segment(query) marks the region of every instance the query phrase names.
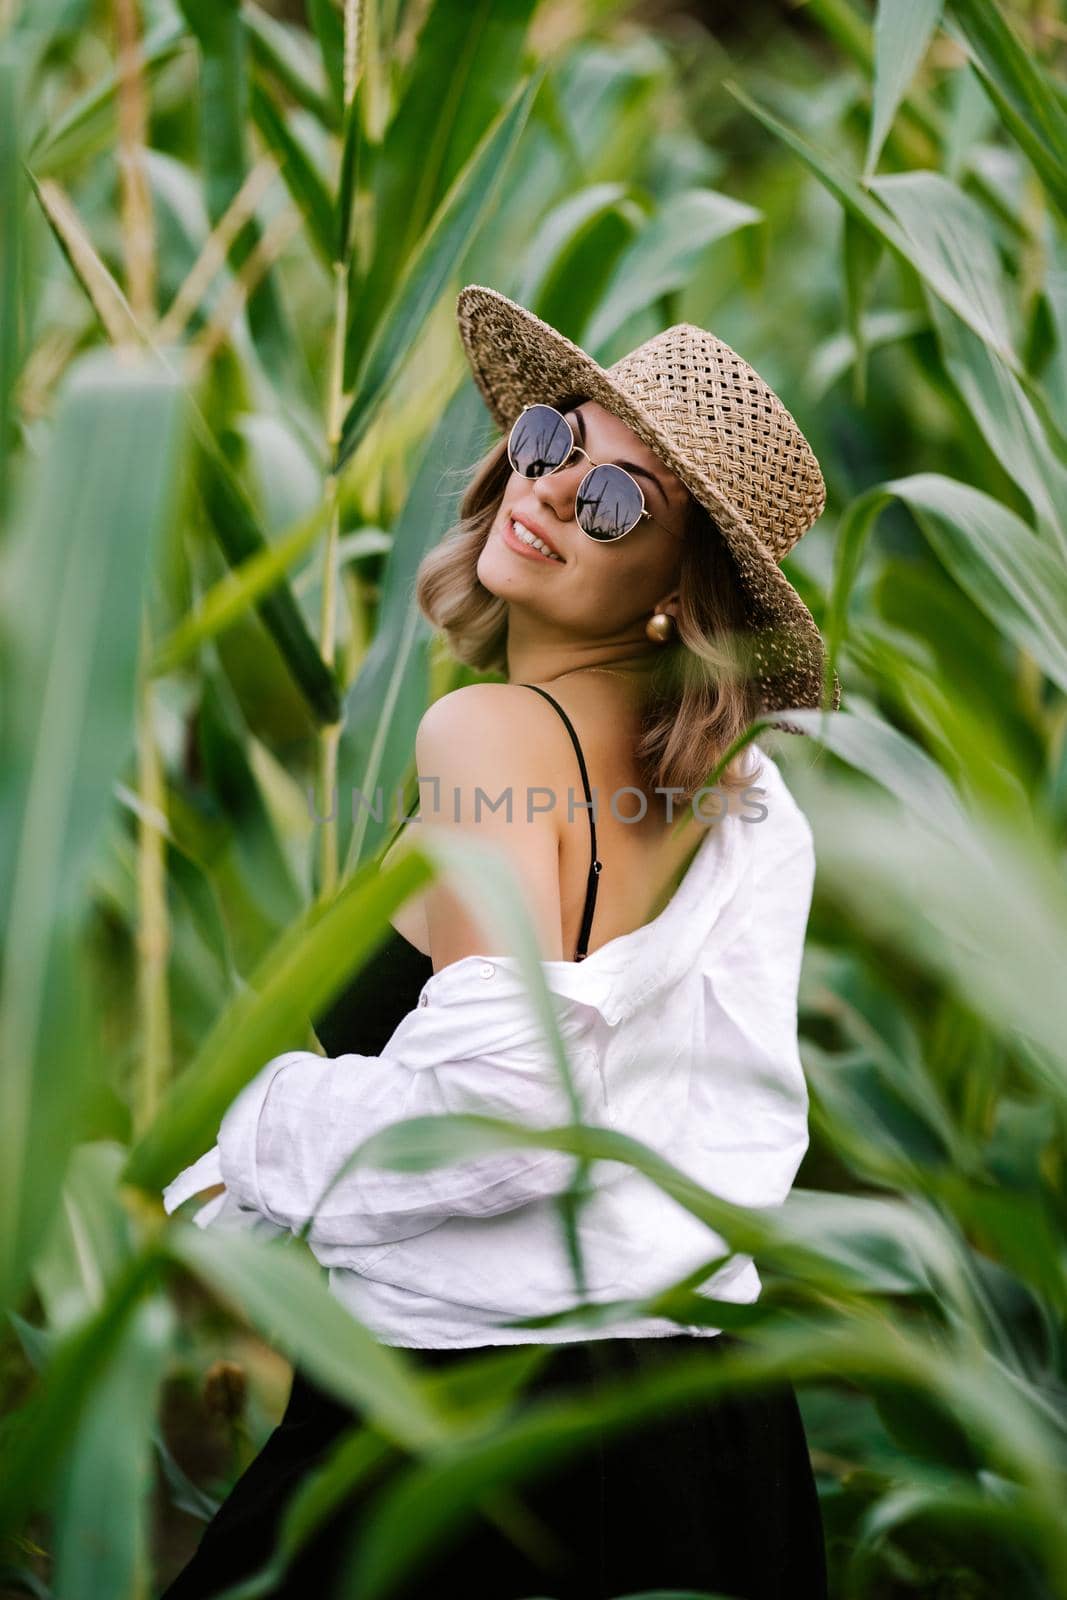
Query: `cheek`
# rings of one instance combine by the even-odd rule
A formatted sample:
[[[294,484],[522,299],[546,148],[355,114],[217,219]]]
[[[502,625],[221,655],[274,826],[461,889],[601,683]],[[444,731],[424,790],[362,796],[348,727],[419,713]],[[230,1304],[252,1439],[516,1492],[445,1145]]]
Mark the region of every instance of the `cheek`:
[[[525,491],[530,488],[530,482],[517,474],[512,473],[506,485],[495,517],[492,526],[493,531],[501,529],[506,521],[513,507],[517,506]]]
[[[627,550],[621,547],[629,540],[627,535],[616,547],[600,546],[584,540],[571,574],[574,590],[580,594],[583,611],[597,614],[614,625],[626,622],[656,602],[662,592],[658,561],[650,560],[648,552],[632,546]]]
[[[479,557],[479,569],[498,554],[499,535],[509,514],[512,501],[506,491],[489,529]]]
[[[514,504],[522,497],[523,493],[531,488],[531,481],[512,471],[506,483],[502,497],[498,517],[503,517]]]
[[[654,528],[647,528],[642,531],[653,536],[643,538],[641,544],[630,553],[633,558],[627,569],[625,583],[631,616],[649,614],[670,591],[677,587],[681,576],[682,564],[678,541],[670,534]]]
[[[682,568],[681,544],[678,538],[667,530],[654,525],[645,529],[646,537],[641,547],[642,569],[640,581],[643,585],[649,599],[653,603],[664,594],[677,586],[680,580]]]

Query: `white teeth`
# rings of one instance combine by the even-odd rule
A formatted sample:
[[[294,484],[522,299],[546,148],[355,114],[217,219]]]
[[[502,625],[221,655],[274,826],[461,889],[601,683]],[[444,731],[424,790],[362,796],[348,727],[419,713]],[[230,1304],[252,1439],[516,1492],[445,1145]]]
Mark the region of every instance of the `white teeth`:
[[[511,520],[513,531],[522,541],[534,547],[554,560],[558,561],[562,559],[557,553],[553,552],[549,546],[513,516]]]

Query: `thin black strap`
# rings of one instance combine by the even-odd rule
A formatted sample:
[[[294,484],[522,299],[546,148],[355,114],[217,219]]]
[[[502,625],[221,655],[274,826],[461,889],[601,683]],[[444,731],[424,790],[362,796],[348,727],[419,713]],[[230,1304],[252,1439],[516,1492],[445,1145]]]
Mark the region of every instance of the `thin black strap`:
[[[565,724],[577,755],[587,806],[591,844],[591,861],[588,878],[585,901],[575,960],[584,960],[588,953],[587,948],[595,907],[599,875],[603,865],[597,858],[596,836],[591,793],[584,756],[575,730],[564,708],[546,691],[534,684],[521,684],[540,694],[554,706]]]

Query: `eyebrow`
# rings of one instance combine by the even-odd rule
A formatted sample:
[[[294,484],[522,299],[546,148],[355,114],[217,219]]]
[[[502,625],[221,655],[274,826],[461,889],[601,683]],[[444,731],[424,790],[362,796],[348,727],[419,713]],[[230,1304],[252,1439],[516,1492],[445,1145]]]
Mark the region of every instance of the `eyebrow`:
[[[670,502],[662,483],[652,471],[637,464],[624,460],[616,460],[615,464],[635,474],[648,478],[658,489],[665,505],[669,508]],[[570,414],[574,416],[577,423],[582,447],[586,445],[586,432],[584,420],[580,408],[571,408]]]

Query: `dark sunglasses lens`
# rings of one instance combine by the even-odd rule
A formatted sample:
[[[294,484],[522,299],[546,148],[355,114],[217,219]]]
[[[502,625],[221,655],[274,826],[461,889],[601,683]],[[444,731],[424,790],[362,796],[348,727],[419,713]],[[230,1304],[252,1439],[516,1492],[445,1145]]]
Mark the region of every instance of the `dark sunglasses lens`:
[[[580,485],[575,507],[575,516],[580,527],[593,538],[605,541],[617,539],[629,531],[639,520],[643,507],[641,491],[635,481],[624,469],[608,464],[592,468]]]
[[[536,479],[558,469],[566,463],[573,451],[574,439],[570,427],[560,413],[546,405],[534,405],[524,412],[514,424],[509,440],[509,457],[514,470],[527,478]]]

